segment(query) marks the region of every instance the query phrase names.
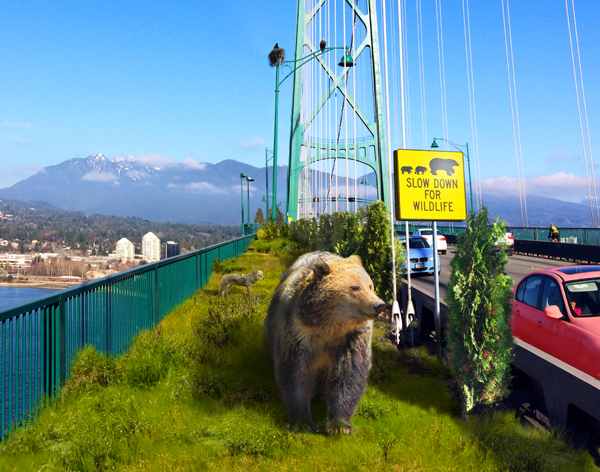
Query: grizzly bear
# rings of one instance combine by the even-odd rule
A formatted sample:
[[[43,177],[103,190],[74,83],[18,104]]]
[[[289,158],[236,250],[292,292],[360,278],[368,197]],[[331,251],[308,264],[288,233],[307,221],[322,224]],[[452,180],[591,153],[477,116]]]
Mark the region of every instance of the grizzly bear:
[[[328,429],[329,433],[354,432],[349,422],[366,388],[368,375],[371,365],[372,322],[387,305],[375,295],[371,279],[363,267],[359,256],[343,258],[329,252],[313,252],[300,257],[283,275],[270,303],[264,325],[266,346],[292,429],[317,431],[310,412],[312,399],[318,391],[323,393],[328,409],[329,422]]]
[[[431,173],[433,175],[437,175],[437,172],[441,170],[445,171],[448,176],[451,176],[455,171],[453,167],[459,166],[459,163],[453,159],[435,158],[429,162]]]

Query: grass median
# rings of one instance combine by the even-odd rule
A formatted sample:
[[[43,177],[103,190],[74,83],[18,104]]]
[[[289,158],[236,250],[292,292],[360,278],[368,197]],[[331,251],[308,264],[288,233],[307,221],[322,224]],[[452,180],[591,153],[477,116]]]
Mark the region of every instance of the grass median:
[[[352,420],[356,433],[351,436],[288,432],[286,414],[262,343],[262,323],[272,294],[283,272],[300,252],[293,242],[283,239],[268,243],[258,240],[242,258],[214,265],[216,270],[207,286],[168,315],[155,330],[142,332],[125,355],[110,358],[90,347],[83,348],[73,365],[72,375],[54,406],[44,408],[35,421],[6,438],[1,447],[0,471],[108,470],[143,471],[242,470],[354,470],[486,471],[507,470],[596,470],[588,452],[575,451],[556,434],[545,434],[532,428],[523,427],[511,412],[497,413],[486,419],[460,420],[460,405],[451,387],[451,372],[424,348],[399,351],[386,339],[387,323],[377,321],[373,344],[373,364],[367,390]],[[235,286],[223,301],[216,291],[223,273],[250,273],[253,268],[262,270],[265,278],[254,285],[252,298],[247,297],[245,288]],[[317,398],[313,405],[313,418],[323,426],[327,421],[324,400]]]

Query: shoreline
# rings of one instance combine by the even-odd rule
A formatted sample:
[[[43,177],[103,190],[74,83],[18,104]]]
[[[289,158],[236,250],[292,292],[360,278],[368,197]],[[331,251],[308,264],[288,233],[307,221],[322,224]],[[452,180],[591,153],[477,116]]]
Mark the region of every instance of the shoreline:
[[[81,284],[82,282],[77,283],[69,282],[47,281],[44,282],[40,281],[41,282],[14,282],[8,283],[4,282],[0,282],[0,287],[30,288],[40,289],[59,290],[65,289],[77,285]]]

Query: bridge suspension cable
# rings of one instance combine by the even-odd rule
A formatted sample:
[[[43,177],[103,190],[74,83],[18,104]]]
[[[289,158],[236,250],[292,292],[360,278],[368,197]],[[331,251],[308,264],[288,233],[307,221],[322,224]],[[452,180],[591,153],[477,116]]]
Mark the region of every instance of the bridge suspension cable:
[[[477,119],[475,97],[475,90],[473,70],[470,21],[469,6],[468,0],[462,0],[463,26],[465,45],[465,52],[467,68],[467,81],[469,97],[470,122],[471,126],[471,139],[473,143],[474,155],[474,164],[476,177],[475,187],[476,205],[477,209],[481,209],[482,202],[480,164],[478,147]]]
[[[527,206],[526,200],[525,183],[523,171],[523,165],[520,128],[519,122],[518,105],[514,64],[514,59],[510,18],[509,0],[506,0],[506,11],[505,13],[504,0],[501,0],[502,6],[504,34],[508,76],[511,105],[511,110],[513,130],[513,137],[517,170],[517,178],[521,209],[521,213],[523,226],[528,227]],[[507,24],[508,26],[508,35],[507,32]]]
[[[583,106],[588,149],[589,153],[595,204],[596,208],[596,217],[595,226],[600,226],[600,216],[598,208],[598,203],[591,145],[588,120],[587,110],[582,72],[580,51],[579,46],[574,0],[571,0],[573,19],[573,29],[575,33],[576,46],[577,50],[577,60],[579,72],[579,80],[581,87],[581,101]],[[586,153],[586,142],[583,129],[581,107],[578,85],[576,65],[574,56],[570,17],[569,12],[568,1],[565,0],[565,4],[568,28],[572,63],[578,111],[582,145],[586,176],[592,223],[594,223],[594,215],[592,205],[592,198],[591,194]]]

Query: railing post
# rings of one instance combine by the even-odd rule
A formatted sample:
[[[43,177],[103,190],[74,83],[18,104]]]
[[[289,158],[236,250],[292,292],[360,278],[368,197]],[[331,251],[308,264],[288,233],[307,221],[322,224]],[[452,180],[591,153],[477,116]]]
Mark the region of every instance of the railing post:
[[[199,274],[199,259],[200,255],[198,253],[195,257],[196,273],[196,291],[198,291],[200,287]]]
[[[111,298],[111,289],[112,285],[110,284],[106,286],[106,291],[105,295],[106,299],[105,310],[105,344],[106,354],[111,353],[111,313],[112,309]]]
[[[59,387],[66,382],[66,343],[65,328],[66,322],[65,303],[65,299],[61,297],[59,304],[59,372]]]
[[[159,322],[159,308],[158,287],[158,279],[157,268],[155,265],[154,270],[154,275],[155,297],[155,326],[157,326]]]

